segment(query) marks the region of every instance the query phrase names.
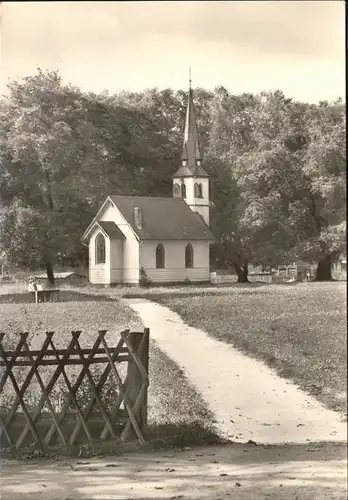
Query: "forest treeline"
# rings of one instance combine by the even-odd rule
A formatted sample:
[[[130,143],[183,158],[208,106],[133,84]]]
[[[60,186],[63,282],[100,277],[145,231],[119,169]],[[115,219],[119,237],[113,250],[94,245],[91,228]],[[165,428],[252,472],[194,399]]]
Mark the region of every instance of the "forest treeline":
[[[38,70],[37,74],[9,84],[9,93],[0,99],[0,246],[10,261],[30,269],[45,268],[50,276],[55,266],[63,264],[74,267],[86,261],[87,251],[80,241],[81,235],[108,194],[156,196],[172,196],[172,177],[180,163],[187,96],[187,91],[149,89],[142,92],[100,93],[87,93],[71,85],[64,84],[58,72],[45,72]],[[247,278],[247,263],[271,267],[300,260],[317,264],[316,280],[331,279],[331,266],[346,249],[346,136],[345,103],[341,100],[311,104],[296,101],[285,96],[281,91],[234,95],[221,86],[209,92],[201,88],[193,89],[204,167],[211,178],[211,228],[217,239],[211,250],[212,267],[234,267],[241,282]]]

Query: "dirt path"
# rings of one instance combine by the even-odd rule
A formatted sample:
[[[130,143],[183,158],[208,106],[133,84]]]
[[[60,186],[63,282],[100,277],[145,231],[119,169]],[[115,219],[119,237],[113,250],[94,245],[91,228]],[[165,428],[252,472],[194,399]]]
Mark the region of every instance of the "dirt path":
[[[346,500],[346,451],[344,446],[335,444],[295,446],[251,446],[235,444],[221,447],[200,448],[185,451],[157,452],[138,452],[115,457],[62,461],[32,460],[27,462],[7,461],[1,464],[1,500],[22,500],[23,494],[27,500],[80,500],[175,499],[191,500],[200,499],[220,500],[230,498],[237,500],[255,499],[262,500],[313,500]]]
[[[144,299],[124,299],[124,302],[139,314],[145,326],[150,328],[152,338],[156,340],[161,348],[185,371],[189,378],[197,387],[216,416],[217,426],[223,434],[236,442],[246,442],[250,440],[265,444],[345,441],[347,437],[347,424],[342,422],[340,414],[325,408],[316,400],[299,389],[296,385],[278,376],[263,363],[241,353],[229,345],[211,338],[203,331],[187,326],[176,313],[167,308]]]

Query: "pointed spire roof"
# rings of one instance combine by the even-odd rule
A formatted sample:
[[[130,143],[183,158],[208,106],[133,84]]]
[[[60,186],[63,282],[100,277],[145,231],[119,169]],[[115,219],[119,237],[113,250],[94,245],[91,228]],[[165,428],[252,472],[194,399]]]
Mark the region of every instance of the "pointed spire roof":
[[[181,157],[182,165],[176,173],[174,177],[183,176],[194,176],[209,177],[201,165],[202,159],[198,138],[196,114],[193,98],[193,92],[191,86],[191,78],[190,76],[189,85],[189,89],[186,116],[184,135],[183,148]]]

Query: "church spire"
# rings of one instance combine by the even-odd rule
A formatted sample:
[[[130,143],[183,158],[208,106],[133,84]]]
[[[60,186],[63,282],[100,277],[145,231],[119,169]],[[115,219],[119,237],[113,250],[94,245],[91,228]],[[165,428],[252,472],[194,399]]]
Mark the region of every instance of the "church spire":
[[[200,151],[199,143],[198,138],[196,118],[196,113],[194,104],[193,99],[193,93],[191,85],[191,70],[190,68],[189,79],[189,87],[185,126],[182,156],[183,165],[188,167],[189,170],[193,173],[200,164],[202,159]]]
[[[197,128],[196,113],[193,98],[193,93],[191,85],[191,68],[189,74],[189,87],[185,126],[184,134],[183,147],[181,158],[182,162],[181,166],[175,175],[194,176],[208,176],[201,165],[202,161],[202,157],[199,144]]]
[[[189,76],[189,87],[183,145],[183,149],[181,159],[181,165],[177,171],[173,176],[173,194],[174,198],[183,198],[192,211],[199,214],[209,227],[209,209],[210,205],[209,196],[209,177],[202,166],[202,158],[198,138],[196,117],[196,113],[193,98],[193,93],[191,85],[191,70]]]

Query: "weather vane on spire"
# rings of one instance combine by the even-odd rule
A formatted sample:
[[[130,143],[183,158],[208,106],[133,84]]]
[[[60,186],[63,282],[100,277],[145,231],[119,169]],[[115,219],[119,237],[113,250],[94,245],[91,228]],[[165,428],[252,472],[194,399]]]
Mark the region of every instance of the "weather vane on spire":
[[[189,88],[191,89],[192,80],[191,79],[191,67],[189,67]]]

